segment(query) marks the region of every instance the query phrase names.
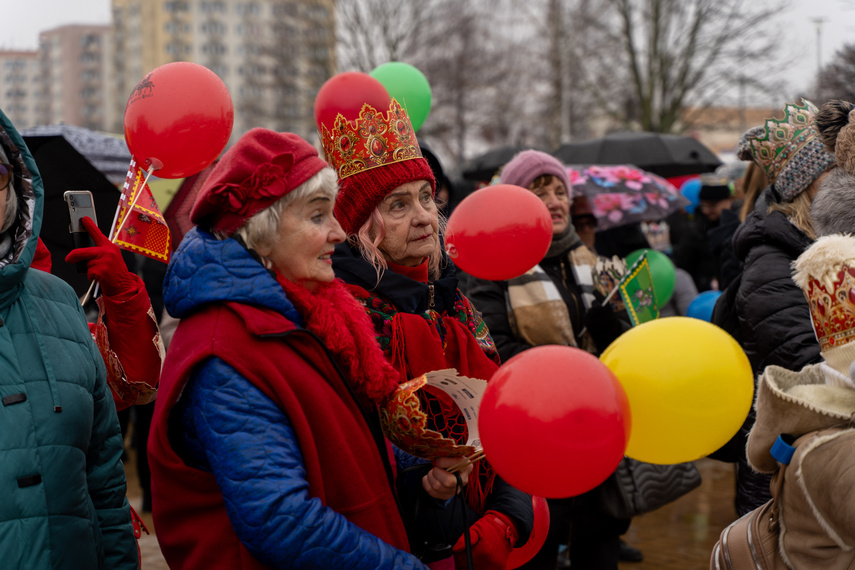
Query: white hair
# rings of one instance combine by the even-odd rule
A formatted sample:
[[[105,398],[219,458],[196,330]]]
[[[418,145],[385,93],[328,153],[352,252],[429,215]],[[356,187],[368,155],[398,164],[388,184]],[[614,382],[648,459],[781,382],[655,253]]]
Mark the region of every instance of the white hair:
[[[279,238],[279,229],[280,217],[287,207],[297,201],[320,192],[333,200],[338,193],[338,184],[335,171],[329,167],[325,167],[311,178],[272,204],[253,215],[238,229],[234,233],[242,238],[248,249],[255,251],[271,247]],[[215,230],[215,234],[220,240],[231,236]]]

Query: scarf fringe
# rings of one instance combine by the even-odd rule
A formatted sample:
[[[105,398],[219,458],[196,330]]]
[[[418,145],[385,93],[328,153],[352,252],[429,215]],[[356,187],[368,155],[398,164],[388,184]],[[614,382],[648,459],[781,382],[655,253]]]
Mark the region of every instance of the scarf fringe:
[[[350,384],[359,395],[378,405],[392,395],[398,388],[399,382],[397,373],[387,361],[376,341],[372,325],[364,309],[339,280],[323,284],[312,292],[278,275],[277,279],[303,318],[307,329],[319,337],[346,371]]]

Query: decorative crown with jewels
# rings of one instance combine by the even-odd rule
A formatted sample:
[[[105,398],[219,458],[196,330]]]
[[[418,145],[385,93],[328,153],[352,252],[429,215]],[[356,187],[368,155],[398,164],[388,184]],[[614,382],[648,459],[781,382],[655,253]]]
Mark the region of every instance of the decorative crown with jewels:
[[[833,235],[820,238],[800,256],[794,265],[796,272],[793,278],[802,289],[808,301],[814,330],[822,351],[842,346],[855,340],[855,239],[849,236]]]
[[[363,106],[356,121],[348,121],[341,113],[337,116],[330,131],[325,125],[321,125],[321,141],[327,160],[336,171],[340,179],[377,167],[422,157],[418,142],[407,113],[393,97],[386,115],[367,104]]]
[[[811,141],[817,138],[818,133],[813,123],[813,117],[818,111],[817,107],[809,101],[802,99],[803,105],[791,104],[785,105],[785,115],[783,120],[771,118],[766,119],[764,127],[755,131],[746,142],[750,147],[753,154],[753,160],[762,167],[770,180],[774,181],[790,160],[794,156]]]

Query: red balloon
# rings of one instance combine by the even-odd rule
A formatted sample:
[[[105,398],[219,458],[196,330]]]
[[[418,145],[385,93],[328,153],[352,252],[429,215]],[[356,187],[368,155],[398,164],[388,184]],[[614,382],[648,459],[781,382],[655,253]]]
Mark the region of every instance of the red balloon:
[[[124,132],[127,145],[140,167],[145,170],[154,165],[156,175],[161,178],[183,178],[199,172],[214,162],[225,147],[231,134],[234,120],[234,109],[228,90],[223,82],[215,73],[203,66],[189,62],[174,62],[157,67],[138,83],[129,97],[124,116]]]
[[[548,249],[552,239],[552,221],[548,209],[534,193],[519,186],[502,184],[480,189],[465,198],[452,213],[448,221],[445,236],[446,251],[454,263],[462,270],[474,276],[487,280],[506,280],[522,275],[542,260]]]
[[[534,515],[533,527],[529,539],[525,544],[518,548],[513,549],[506,564],[506,570],[512,570],[518,568],[533,558],[539,551],[545,542],[549,529],[550,519],[548,507],[546,499],[536,496],[532,496]]]
[[[486,457],[497,473],[510,484],[529,494],[550,498],[570,497],[586,492],[600,484],[615,470],[625,451],[630,432],[629,401],[621,385],[609,368],[594,356],[582,350],[564,346],[548,345],[529,349],[510,359],[494,373],[483,395],[478,417],[479,432]]]
[[[384,114],[388,111],[391,99],[386,89],[380,81],[365,73],[357,72],[345,72],[333,76],[322,85],[315,100],[314,110],[315,120],[319,130],[322,124],[331,130],[334,121],[338,114],[342,114],[346,119],[352,121],[357,119],[364,104],[368,104]]]

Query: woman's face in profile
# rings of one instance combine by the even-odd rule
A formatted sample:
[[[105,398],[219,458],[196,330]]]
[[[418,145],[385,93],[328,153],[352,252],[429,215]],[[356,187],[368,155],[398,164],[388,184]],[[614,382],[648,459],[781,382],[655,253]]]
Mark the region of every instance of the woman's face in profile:
[[[388,261],[401,265],[413,267],[420,265],[428,256],[436,250],[439,238],[438,233],[438,212],[430,182],[423,180],[406,183],[396,188],[385,197],[378,207],[385,229],[385,235],[378,247]]]
[[[313,290],[321,283],[331,282],[334,278],[331,256],[335,245],[345,240],[345,233],[333,215],[334,200],[321,191],[293,202],[282,212],[278,229],[280,238],[270,247],[257,249],[259,254],[271,261],[274,270],[292,282]]]

